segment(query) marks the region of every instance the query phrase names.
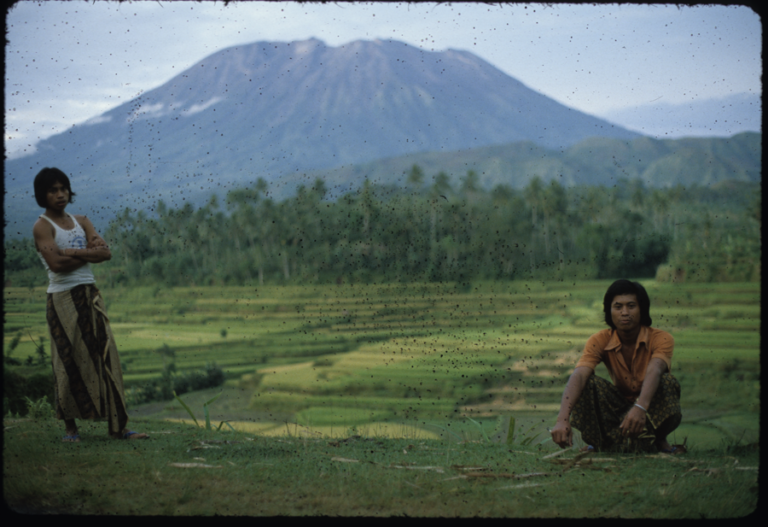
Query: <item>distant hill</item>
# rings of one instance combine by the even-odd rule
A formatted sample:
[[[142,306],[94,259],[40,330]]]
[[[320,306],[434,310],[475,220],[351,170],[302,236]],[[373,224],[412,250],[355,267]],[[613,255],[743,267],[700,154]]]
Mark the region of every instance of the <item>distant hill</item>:
[[[286,181],[286,175],[370,162],[380,159],[427,152],[449,152],[525,141],[558,152],[594,136],[630,141],[642,135],[567,107],[531,89],[467,51],[430,52],[392,40],[358,41],[333,48],[316,39],[298,42],[260,42],[219,50],[164,84],[108,112],[38,143],[36,153],[5,162],[7,235],[27,230],[39,212],[32,196],[31,179],[43,166],[56,166],[69,174],[81,195],[74,209],[91,210],[96,222],[106,222],[121,208],[150,208],[160,197],[173,207],[188,201],[202,202],[212,193],[225,194],[229,189],[248,184],[263,176],[268,182]]]
[[[760,94],[740,93],[725,97],[701,101],[695,100],[682,104],[672,104],[660,101],[627,109],[622,109],[604,113],[601,117],[643,134],[659,138],[702,137],[729,137],[745,131],[762,132],[762,103]]]
[[[425,185],[431,184],[432,177],[442,171],[448,175],[455,189],[470,169],[478,174],[481,185],[487,189],[502,183],[521,190],[536,174],[545,181],[556,179],[566,187],[579,184],[612,186],[622,179],[640,179],[648,187],[669,187],[677,184],[715,186],[730,182],[761,182],[762,134],[746,132],[729,138],[690,138],[674,140],[656,140],[644,137],[628,141],[605,138],[587,139],[563,151],[550,150],[529,142],[523,142],[450,152],[433,152],[414,154],[332,169],[287,175],[271,189],[272,196],[278,198],[287,197],[300,183],[308,186],[317,178],[324,179],[332,197],[355,189],[367,178],[376,183],[404,186],[412,166],[417,164],[425,173]]]

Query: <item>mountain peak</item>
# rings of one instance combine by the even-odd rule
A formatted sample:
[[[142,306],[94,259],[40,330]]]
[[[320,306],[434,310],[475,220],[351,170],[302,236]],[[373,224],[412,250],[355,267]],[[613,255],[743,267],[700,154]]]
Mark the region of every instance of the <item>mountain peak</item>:
[[[561,149],[592,136],[631,139],[640,135],[564,106],[532,90],[467,51],[432,52],[392,39],[358,40],[333,48],[316,38],[291,42],[257,42],[218,50],[164,84],[104,114],[40,142],[36,153],[5,163],[7,190],[18,193],[21,209],[36,209],[21,182],[30,181],[43,166],[58,166],[81,186],[108,180],[101,200],[117,205],[123,195],[151,195],[150,201],[172,194],[178,200],[225,190],[257,180],[278,181],[282,176],[422,152],[445,152],[528,140],[548,148]]]

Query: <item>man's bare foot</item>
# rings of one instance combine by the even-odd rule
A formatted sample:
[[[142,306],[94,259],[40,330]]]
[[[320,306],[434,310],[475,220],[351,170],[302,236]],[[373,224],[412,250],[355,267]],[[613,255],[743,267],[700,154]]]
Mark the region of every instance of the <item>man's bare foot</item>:
[[[78,434],[78,428],[74,419],[65,419],[64,421],[66,437],[65,435],[62,440],[64,442],[80,442],[80,437]]]
[[[121,434],[117,435],[110,436],[115,439],[145,439],[149,437],[147,433],[139,433],[125,429],[124,429]]]
[[[666,439],[656,442],[655,444],[659,452],[663,453],[672,454],[679,454],[686,453],[687,451],[685,444],[681,445],[672,445]]]

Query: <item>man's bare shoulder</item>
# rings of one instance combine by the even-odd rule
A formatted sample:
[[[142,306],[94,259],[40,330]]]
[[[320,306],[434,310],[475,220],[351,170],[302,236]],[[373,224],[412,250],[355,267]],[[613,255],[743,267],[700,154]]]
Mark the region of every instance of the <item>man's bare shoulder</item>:
[[[39,217],[36,221],[33,226],[33,235],[36,237],[41,235],[45,235],[47,233],[53,232],[53,226],[48,221],[41,217]]]

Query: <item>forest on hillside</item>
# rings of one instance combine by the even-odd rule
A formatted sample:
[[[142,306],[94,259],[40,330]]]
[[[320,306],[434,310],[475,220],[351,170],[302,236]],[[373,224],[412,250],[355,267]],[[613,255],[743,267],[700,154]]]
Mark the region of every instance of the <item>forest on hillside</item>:
[[[223,203],[214,196],[204,206],[187,205],[174,209],[159,201],[150,213],[125,208],[109,225],[95,226],[112,248],[113,259],[93,267],[98,281],[103,286],[134,285],[172,286],[447,281],[469,284],[472,280],[639,278],[686,281],[760,281],[760,187],[758,183],[724,182],[711,187],[679,185],[663,189],[646,187],[640,179],[622,179],[612,186],[564,186],[555,179],[546,184],[536,176],[521,191],[500,183],[488,191],[480,187],[478,174],[470,170],[454,187],[444,171],[428,177],[420,166],[412,165],[405,188],[378,185],[366,180],[362,187],[333,201],[326,198],[327,187],[321,178],[309,186],[300,186],[294,196],[278,201],[269,197],[269,185],[261,178],[248,187],[230,191]],[[5,241],[5,285],[34,287],[48,283],[31,238]]]

